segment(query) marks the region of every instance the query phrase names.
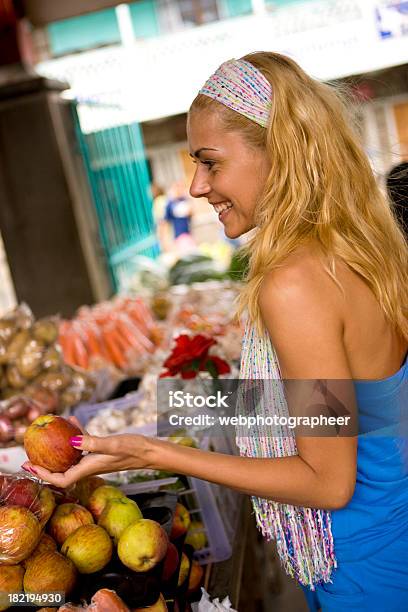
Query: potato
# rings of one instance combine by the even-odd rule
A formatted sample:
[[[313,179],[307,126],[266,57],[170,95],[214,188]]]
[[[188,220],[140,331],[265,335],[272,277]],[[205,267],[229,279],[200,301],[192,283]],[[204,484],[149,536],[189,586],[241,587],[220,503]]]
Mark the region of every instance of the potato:
[[[33,335],[35,339],[49,345],[57,341],[58,335],[58,327],[55,318],[45,318],[36,322],[33,328]]]
[[[13,316],[15,317],[17,328],[22,330],[26,330],[32,327],[34,321],[34,317],[30,308],[26,303],[22,302],[17,306],[13,312]]]
[[[15,365],[10,365],[7,369],[7,380],[9,385],[15,389],[21,389],[25,387],[27,383],[27,381],[20,373],[18,369]]]
[[[30,339],[30,335],[28,330],[22,330],[17,332],[10,342],[7,348],[6,355],[7,363],[14,363],[26,344]]]
[[[14,319],[9,319],[3,318],[5,319],[0,319],[0,339],[5,342],[8,342],[17,330],[16,323]]]
[[[44,373],[37,377],[36,382],[43,387],[52,391],[60,391],[65,389],[71,384],[72,380],[71,376],[67,373],[63,371],[59,372],[50,372]]]
[[[16,365],[21,375],[28,379],[31,379],[38,375],[41,371],[42,362],[44,351],[44,344],[36,340],[31,340],[26,343],[18,356],[16,360]]]
[[[63,362],[61,350],[56,346],[50,346],[45,350],[42,362],[43,369],[49,371],[55,371],[59,370]]]

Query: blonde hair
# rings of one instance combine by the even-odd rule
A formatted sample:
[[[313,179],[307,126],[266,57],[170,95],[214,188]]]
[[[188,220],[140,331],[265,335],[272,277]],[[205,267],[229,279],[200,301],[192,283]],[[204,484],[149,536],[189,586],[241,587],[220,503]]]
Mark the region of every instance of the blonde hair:
[[[342,96],[336,87],[313,80],[290,58],[271,52],[259,52],[242,57],[261,71],[271,84],[273,93],[271,119],[266,129],[206,96],[199,94],[193,102],[190,111],[210,110],[219,114],[223,127],[228,131],[240,131],[250,146],[264,148],[270,159],[271,169],[255,212],[257,231],[245,248],[250,261],[247,279],[240,296],[238,313],[247,308],[250,319],[262,330],[263,326],[258,302],[259,292],[265,274],[282,264],[285,258],[302,244],[313,241],[318,243],[326,259],[325,270],[341,289],[340,283],[336,277],[335,259],[339,258],[364,279],[376,297],[386,317],[403,337],[408,338],[408,283],[407,279],[408,259],[407,243],[389,203],[376,181],[368,159],[354,130],[352,120]]]

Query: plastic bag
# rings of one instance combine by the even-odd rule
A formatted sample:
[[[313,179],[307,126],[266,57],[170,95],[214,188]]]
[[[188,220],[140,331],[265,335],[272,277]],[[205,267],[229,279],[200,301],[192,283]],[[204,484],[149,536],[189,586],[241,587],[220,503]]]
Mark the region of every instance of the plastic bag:
[[[221,603],[217,597],[211,603],[209,595],[204,588],[201,588],[202,594],[201,600],[197,603],[192,603],[192,611],[195,612],[239,612],[231,607],[231,603],[227,595]]]
[[[93,596],[89,605],[77,605],[69,603],[62,606],[58,609],[58,612],[80,612],[84,611],[91,612],[130,612],[129,609],[123,601],[117,594],[115,591],[105,588],[96,592]]]
[[[42,534],[42,529],[54,510],[55,500],[51,491],[36,480],[22,474],[8,475],[0,474],[0,565],[15,565],[29,557],[38,544]]]
[[[32,422],[41,415],[50,413],[55,411],[58,406],[58,400],[55,393],[34,385],[26,388],[21,395],[15,395],[8,399],[0,402],[0,448],[6,446],[18,444],[22,444],[25,431],[30,424]]]

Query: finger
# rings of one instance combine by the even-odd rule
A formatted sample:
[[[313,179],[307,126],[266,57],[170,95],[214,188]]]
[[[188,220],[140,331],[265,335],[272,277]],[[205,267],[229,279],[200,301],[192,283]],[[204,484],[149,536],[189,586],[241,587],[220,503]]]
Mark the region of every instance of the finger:
[[[21,466],[24,470],[35,476],[39,479],[54,485],[58,487],[65,488],[64,481],[64,474],[60,473],[53,473],[46,469],[40,466],[32,464],[31,462],[26,462]]]
[[[76,436],[71,438],[70,442],[73,447],[83,451],[87,451],[93,453],[109,454],[113,451],[111,439],[110,437],[101,437],[86,435],[82,436]]]
[[[94,475],[99,473],[97,465],[93,465],[95,462],[87,461],[89,456],[83,458],[79,463],[71,467],[64,473],[54,473],[40,466],[27,462],[22,467],[38,478],[59,488],[66,489],[81,479],[87,476]],[[96,455],[92,455],[92,457],[97,457]]]

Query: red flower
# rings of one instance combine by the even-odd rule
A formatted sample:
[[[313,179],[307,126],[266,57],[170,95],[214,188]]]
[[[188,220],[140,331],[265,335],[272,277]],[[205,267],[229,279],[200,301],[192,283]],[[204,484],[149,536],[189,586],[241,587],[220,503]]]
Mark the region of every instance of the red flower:
[[[175,339],[176,345],[169,356],[163,364],[168,370],[159,376],[162,377],[170,377],[175,376],[180,373],[183,379],[189,379],[197,377],[197,372],[207,370],[216,378],[219,374],[226,373],[230,371],[228,364],[220,358],[208,356],[208,352],[211,346],[217,343],[215,339],[199,334],[190,338],[187,334],[182,334]]]
[[[209,356],[207,360],[206,367],[199,369],[204,369],[210,372],[214,378],[213,371],[216,371],[217,376],[229,373],[231,370],[229,365],[226,361],[222,359],[217,356]]]

